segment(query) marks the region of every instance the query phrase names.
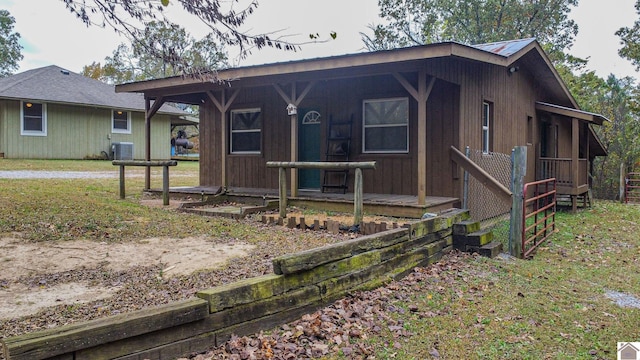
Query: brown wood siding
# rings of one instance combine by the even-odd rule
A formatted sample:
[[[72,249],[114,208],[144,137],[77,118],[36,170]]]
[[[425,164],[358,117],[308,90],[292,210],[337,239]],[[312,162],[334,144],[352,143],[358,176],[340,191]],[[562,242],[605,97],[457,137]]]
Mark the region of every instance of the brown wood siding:
[[[468,146],[472,149],[480,150],[482,146],[481,134],[482,102],[487,101],[493,104],[493,123],[490,130],[492,139],[491,151],[510,155],[513,146],[527,146],[528,117],[532,116],[534,124],[532,127],[534,143],[528,148],[531,154],[526,177],[526,181],[533,181],[535,177],[535,144],[539,143],[539,138],[535,107],[535,101],[545,98],[544,94],[540,94],[531,73],[521,65],[518,71],[510,75],[505,67],[459,59],[448,59],[429,60],[428,71],[437,77],[459,85],[460,89],[460,105],[459,112],[460,120],[459,139],[459,149],[463,149]]]
[[[290,142],[290,118],[286,113],[286,104],[272,87],[261,87],[259,88],[250,88],[241,90],[230,110],[252,108],[260,108],[262,113],[261,146],[261,154],[253,155],[229,154],[227,162],[228,180],[229,186],[236,187],[267,188],[278,188],[278,182],[277,169],[266,169],[266,161],[289,161],[290,157],[288,149]],[[228,129],[229,113],[224,121],[226,121]]]
[[[557,157],[562,158],[572,158],[572,134],[571,119],[558,116],[553,116],[553,123],[558,125],[558,152]]]
[[[437,81],[433,89],[427,104],[427,196],[442,196],[459,197],[461,190],[460,180],[459,176],[453,177],[455,166],[449,158],[449,149],[451,145],[458,147],[459,103],[460,103],[458,86],[442,81]]]
[[[222,184],[221,179],[221,171],[220,167],[221,161],[221,156],[219,135],[220,129],[220,113],[210,100],[200,107],[200,118],[199,129],[200,143],[207,145],[200,148],[200,184],[203,186],[219,186]]]
[[[340,97],[342,103],[351,104],[349,108],[355,111],[354,118],[354,139],[352,143],[352,157],[354,161],[376,161],[377,165],[376,170],[368,170],[363,173],[363,188],[365,193],[381,193],[405,195],[417,195],[417,158],[416,154],[417,140],[417,125],[416,121],[417,111],[417,103],[392,76],[385,75],[354,79],[346,79],[332,85],[342,89]],[[362,143],[363,119],[362,108],[363,100],[374,99],[395,98],[398,97],[409,97],[409,152],[405,154],[371,154],[362,152]],[[348,191],[353,191],[351,183]]]
[[[541,93],[532,74],[523,66],[511,76],[505,67],[455,58],[429,59],[425,62],[428,77],[434,76],[437,80],[427,103],[427,196],[460,196],[462,189],[462,174],[450,160],[448,149],[451,144],[462,150],[466,146],[481,150],[481,117],[483,100],[493,103],[493,121],[491,125],[492,151],[507,154],[517,145],[527,145],[527,132],[531,130],[530,161],[539,142],[539,127],[535,105],[536,100],[545,99],[547,95]],[[352,114],[354,121],[350,161],[377,160],[377,169],[364,171],[364,191],[368,193],[381,193],[407,195],[417,195],[417,103],[391,74],[365,77],[319,80],[299,105],[299,109],[319,107],[323,110],[322,151],[324,155],[327,121],[330,115],[335,119],[348,119]],[[226,149],[228,184],[234,187],[277,188],[277,169],[266,169],[266,161],[290,161],[290,117],[285,114],[286,103],[272,86],[243,87],[230,109],[261,107],[263,116],[261,155],[244,155],[230,154]],[[381,99],[395,97],[409,97],[409,152],[405,154],[362,154],[362,102],[366,99]],[[201,142],[215,146],[204,146],[201,152],[202,169],[200,182],[204,185],[220,185],[220,155],[219,137],[221,122],[218,110],[207,101],[201,123]],[[417,72],[402,72],[409,83],[417,88]],[[527,173],[527,182],[535,178],[535,167],[530,162]],[[281,83],[284,93],[291,94],[290,84]],[[298,96],[307,83],[298,83],[296,87]],[[398,71],[395,65],[389,65],[388,72]],[[532,117],[532,126],[528,125],[528,117]],[[352,177],[348,183],[352,192]],[[226,113],[225,124],[229,120]]]

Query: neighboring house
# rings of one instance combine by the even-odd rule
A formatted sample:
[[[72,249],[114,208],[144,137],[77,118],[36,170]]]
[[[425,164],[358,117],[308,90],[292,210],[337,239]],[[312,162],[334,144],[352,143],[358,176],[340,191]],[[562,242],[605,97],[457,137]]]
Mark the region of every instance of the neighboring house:
[[[364,193],[415,196],[418,205],[427,208],[431,197],[446,197],[457,200],[462,196],[463,179],[461,166],[453,161],[451,146],[463,151],[466,146],[483,151],[489,156],[493,152],[509,154],[514,146],[526,146],[528,150],[527,182],[556,175],[560,192],[576,197],[587,192],[589,165],[595,157],[607,154],[590,126],[607,120],[601,116],[582,111],[535,38],[471,46],[450,42],[383,51],[227,69],[217,72],[219,81],[177,77],[119,85],[115,91],[143,93],[147,99],[200,104],[200,184],[204,186],[229,188],[278,189],[278,171],[266,167],[266,161],[313,161],[326,159],[329,120],[353,120],[348,159],[352,161],[377,161],[376,170],[365,170]],[[300,189],[320,190],[320,173],[292,171],[290,194],[295,197]]]
[[[145,100],[140,94],[116,94],[113,86],[52,65],[27,71],[0,79],[0,157],[12,158],[63,159],[86,159],[103,158],[112,151],[112,143],[122,143],[119,149],[125,157],[133,145],[133,158],[142,160],[145,156]],[[164,105],[151,123],[152,144],[151,157],[155,159],[166,159],[170,157],[172,123],[186,123],[180,118],[188,114],[172,106]]]

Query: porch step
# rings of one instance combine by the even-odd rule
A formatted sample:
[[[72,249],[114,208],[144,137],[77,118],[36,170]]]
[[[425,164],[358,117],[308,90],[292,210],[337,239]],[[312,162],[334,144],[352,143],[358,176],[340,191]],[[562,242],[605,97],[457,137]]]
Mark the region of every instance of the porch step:
[[[466,220],[460,222],[453,225],[453,235],[466,235],[480,230],[480,223],[476,221],[470,220]]]
[[[591,207],[593,203],[593,199],[592,194],[590,189],[588,192],[576,196],[576,202],[578,207]],[[562,207],[572,207],[572,195],[558,195],[556,198],[556,202],[557,206]]]
[[[497,241],[493,241],[481,247],[480,247],[478,251],[480,255],[491,258],[493,258],[499,255],[502,251],[503,250],[503,246],[501,242]]]
[[[489,229],[480,229],[480,222],[467,220],[469,221],[462,221],[453,225],[453,246],[454,248],[464,252],[477,252],[484,256],[493,258],[502,251],[502,244],[497,241],[493,241],[493,232]]]

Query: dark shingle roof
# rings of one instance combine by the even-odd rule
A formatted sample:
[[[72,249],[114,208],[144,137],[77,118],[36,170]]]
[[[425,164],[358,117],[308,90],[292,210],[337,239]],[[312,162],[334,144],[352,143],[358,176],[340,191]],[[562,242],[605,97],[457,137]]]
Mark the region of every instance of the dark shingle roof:
[[[114,108],[145,112],[145,102],[142,94],[126,93],[116,93],[114,86],[69,71],[54,65],[30,70],[0,79],[0,98],[17,99],[79,105],[85,105],[109,108]],[[174,107],[165,104],[160,108],[160,113],[176,115],[186,115],[186,113]]]

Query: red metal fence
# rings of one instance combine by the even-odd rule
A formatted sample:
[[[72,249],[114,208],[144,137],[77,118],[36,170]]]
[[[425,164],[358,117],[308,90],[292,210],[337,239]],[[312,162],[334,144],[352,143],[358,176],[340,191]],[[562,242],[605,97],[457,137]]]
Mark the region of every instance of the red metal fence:
[[[552,235],[555,230],[556,198],[556,178],[552,178],[544,180],[524,184],[523,195],[524,197],[522,213],[522,248],[523,258],[529,257],[536,248]]]
[[[630,172],[625,179],[625,203],[633,203],[635,204],[640,203],[640,173],[636,172]]]

